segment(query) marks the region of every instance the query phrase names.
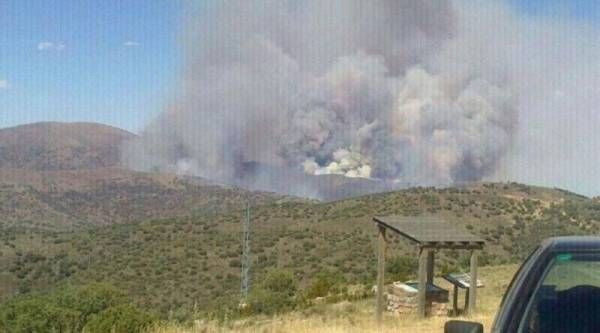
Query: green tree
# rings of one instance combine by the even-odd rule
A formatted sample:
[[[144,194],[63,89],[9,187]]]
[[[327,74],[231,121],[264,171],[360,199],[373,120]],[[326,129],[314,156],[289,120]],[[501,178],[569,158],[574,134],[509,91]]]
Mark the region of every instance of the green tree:
[[[108,284],[102,283],[95,283],[77,288],[66,288],[59,291],[55,297],[59,306],[70,308],[77,311],[80,315],[80,327],[83,327],[91,315],[99,313],[111,307],[126,304],[129,302],[125,293]]]
[[[292,273],[280,270],[272,270],[267,273],[263,281],[253,289],[249,297],[248,302],[250,306],[250,311],[255,313],[272,314],[279,313],[291,310],[296,306],[296,297],[297,285]]]

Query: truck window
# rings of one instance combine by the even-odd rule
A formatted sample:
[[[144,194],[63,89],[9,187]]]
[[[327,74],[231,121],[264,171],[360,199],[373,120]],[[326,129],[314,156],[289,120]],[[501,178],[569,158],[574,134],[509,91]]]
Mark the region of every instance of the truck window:
[[[522,333],[600,332],[600,254],[585,254],[559,253],[550,262],[528,305],[519,330]]]

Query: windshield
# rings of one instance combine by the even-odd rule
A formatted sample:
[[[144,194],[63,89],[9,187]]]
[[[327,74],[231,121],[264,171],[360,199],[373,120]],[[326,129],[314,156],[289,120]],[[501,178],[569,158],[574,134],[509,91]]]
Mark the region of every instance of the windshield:
[[[600,254],[587,254],[559,253],[552,259],[531,300],[528,306],[519,331],[523,333],[584,332],[600,332]]]

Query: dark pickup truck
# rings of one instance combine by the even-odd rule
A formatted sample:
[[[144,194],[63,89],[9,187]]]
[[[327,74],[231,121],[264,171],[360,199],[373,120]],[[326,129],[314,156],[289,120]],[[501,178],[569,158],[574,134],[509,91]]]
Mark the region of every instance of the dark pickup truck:
[[[502,301],[490,333],[577,333],[600,332],[600,237],[582,237],[574,236],[551,238],[546,240],[528,257],[514,277],[507,290]],[[445,333],[483,333],[483,324],[463,321],[448,321],[445,326]]]

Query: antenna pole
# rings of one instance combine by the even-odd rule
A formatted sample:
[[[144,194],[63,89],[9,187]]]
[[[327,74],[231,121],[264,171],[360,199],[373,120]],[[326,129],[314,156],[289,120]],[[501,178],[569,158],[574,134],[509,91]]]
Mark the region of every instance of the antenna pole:
[[[246,206],[246,212],[243,227],[242,257],[241,264],[241,289],[242,301],[244,304],[247,299],[248,294],[250,286],[250,212],[251,208],[250,205],[250,201],[248,198]]]

